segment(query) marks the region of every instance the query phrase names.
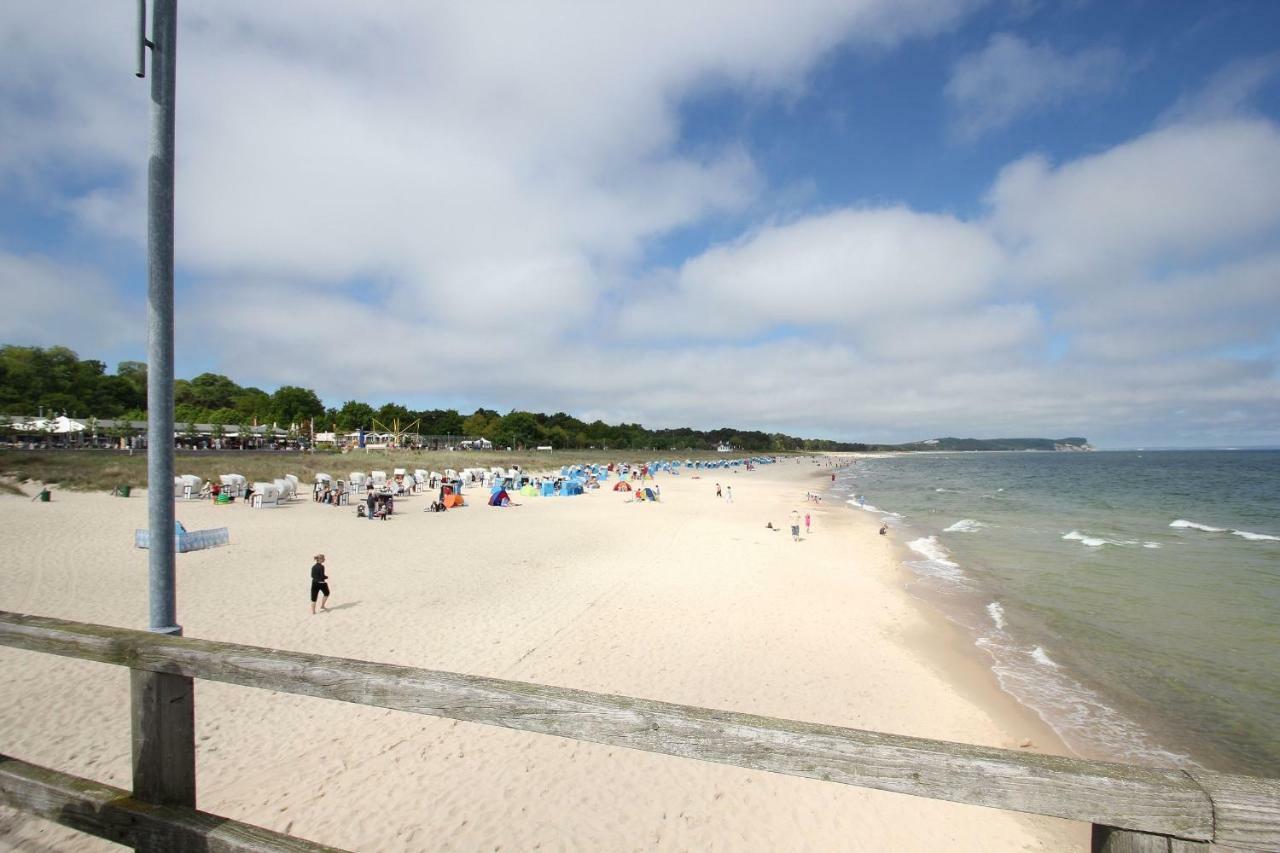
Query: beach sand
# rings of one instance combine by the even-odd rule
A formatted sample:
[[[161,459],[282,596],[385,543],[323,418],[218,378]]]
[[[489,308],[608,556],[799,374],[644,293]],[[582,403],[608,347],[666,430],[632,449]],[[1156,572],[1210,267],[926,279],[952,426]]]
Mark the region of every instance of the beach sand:
[[[904,591],[904,576],[890,537],[877,536],[875,519],[832,501],[805,503],[805,492],[824,488],[831,470],[789,461],[752,472],[661,475],[662,504],[637,504],[608,489],[574,498],[521,498],[519,508],[489,509],[482,488],[468,491],[473,505],[443,514],[422,513],[426,495],[400,501],[391,521],[372,521],[305,499],[271,511],[179,501],[176,516],[190,529],[230,527],[231,546],[178,555],[178,617],[185,635],[563,686],[794,719],[1011,748],[1030,740],[1038,751],[1061,752],[1062,746],[1036,716],[1002,693],[961,633]],[[1087,826],[490,727],[197,681],[198,790],[201,809],[352,850],[1080,850],[1087,849]],[[0,494],[0,550],[5,560],[0,609],[136,628],[147,625],[147,557],[133,546],[133,530],[145,526],[146,500],[55,491],[51,504]],[[128,788],[130,776],[127,670],[0,647],[0,750],[25,760]],[[0,808],[0,849],[28,851],[120,849],[40,820]],[[316,552],[325,552],[333,593],[329,613],[309,614],[309,567]],[[796,544],[786,528],[791,509],[813,513],[814,532]],[[733,486],[733,504],[713,497],[716,481]]]

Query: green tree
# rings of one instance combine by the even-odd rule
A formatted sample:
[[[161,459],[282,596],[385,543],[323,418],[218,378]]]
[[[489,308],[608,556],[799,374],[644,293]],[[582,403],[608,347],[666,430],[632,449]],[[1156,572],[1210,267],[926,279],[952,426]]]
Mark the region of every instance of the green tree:
[[[410,410],[406,407],[392,402],[388,402],[378,409],[374,416],[381,424],[390,429],[395,421],[399,421],[401,426],[405,426],[414,419]]]
[[[374,410],[368,404],[354,400],[350,400],[345,402],[336,414],[336,422],[339,428],[344,431],[353,431],[358,429],[371,427],[374,416]]]
[[[235,396],[232,407],[246,420],[250,422],[255,420],[260,423],[269,423],[273,416],[273,401],[271,396],[264,391],[255,387],[242,388],[240,393]]]
[[[291,424],[300,424],[308,421],[314,417],[323,417],[324,407],[314,391],[296,386],[281,386],[271,397],[273,419],[286,429]]]
[[[471,437],[484,437],[493,440],[493,432],[499,420],[495,413],[482,409],[478,409],[472,415],[464,420],[462,424],[462,434]]]
[[[536,419],[532,413],[520,411],[513,411],[499,420],[494,429],[493,439],[497,444],[514,448],[527,448],[537,444],[540,436],[540,429]]]
[[[189,391],[192,403],[206,410],[233,408],[236,397],[242,392],[241,388],[226,376],[210,373],[204,373],[191,380],[189,384]]]

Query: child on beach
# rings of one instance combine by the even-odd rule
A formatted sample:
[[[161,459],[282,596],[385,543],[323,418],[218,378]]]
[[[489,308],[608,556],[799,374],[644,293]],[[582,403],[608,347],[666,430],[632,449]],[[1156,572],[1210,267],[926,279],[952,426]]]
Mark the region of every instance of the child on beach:
[[[790,514],[790,520],[791,532],[793,537],[793,541],[799,541],[800,537],[800,518],[799,514],[796,510],[792,510]]]
[[[806,536],[810,533],[811,523],[811,517],[809,512],[806,512],[804,516],[804,522]]]
[[[316,612],[316,606],[317,598],[320,597],[320,611],[327,611],[327,602],[330,592],[324,565],[325,558],[323,554],[317,554],[311,570],[311,611],[313,616]]]
[[[721,485],[718,483],[716,483],[716,498],[723,498],[722,492]]]

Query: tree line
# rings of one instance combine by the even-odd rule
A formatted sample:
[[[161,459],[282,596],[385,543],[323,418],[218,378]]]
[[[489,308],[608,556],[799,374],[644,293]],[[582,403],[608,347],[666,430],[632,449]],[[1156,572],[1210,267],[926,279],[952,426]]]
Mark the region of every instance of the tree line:
[[[178,422],[244,426],[255,424],[297,425],[306,434],[313,420],[317,431],[348,432],[399,423],[402,429],[417,421],[411,431],[423,435],[484,437],[498,446],[576,448],[599,447],[665,450],[712,449],[723,442],[743,450],[763,452],[799,450],[810,451],[870,449],[868,445],[728,428],[701,430],[684,428],[649,430],[639,424],[586,422],[563,412],[548,414],[514,410],[504,415],[482,407],[467,416],[454,409],[415,410],[391,401],[377,408],[361,401],[347,400],[339,408],[326,407],[312,389],[286,385],[270,392],[254,387],[242,387],[226,376],[205,372],[193,378],[174,380],[175,418]],[[60,345],[46,348],[0,345],[0,413],[27,416],[43,411],[47,417],[63,413],[75,418],[146,420],[147,364],[131,360],[119,363],[112,374],[101,360],[80,359],[74,351]]]

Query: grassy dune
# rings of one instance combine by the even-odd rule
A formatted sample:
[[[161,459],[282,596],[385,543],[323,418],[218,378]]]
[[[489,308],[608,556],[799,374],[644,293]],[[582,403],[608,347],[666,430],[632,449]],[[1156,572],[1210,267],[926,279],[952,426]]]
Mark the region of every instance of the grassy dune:
[[[664,452],[658,451],[561,451],[553,453],[519,452],[470,452],[379,450],[366,453],[221,451],[177,452],[175,463],[175,474],[194,474],[207,480],[222,474],[239,473],[253,481],[270,480],[291,472],[304,483],[312,483],[315,472],[325,472],[336,478],[346,479],[352,471],[385,470],[389,475],[394,468],[437,470],[516,465],[529,472],[557,470],[561,465],[575,463],[633,462],[671,458],[709,459],[724,458],[723,454],[707,451]],[[0,490],[22,494],[15,484],[34,482],[54,484],[61,488],[84,491],[108,491],[121,484],[144,488],[147,478],[145,453],[139,452],[131,457],[119,451],[83,450],[54,450],[46,451],[0,450]]]

